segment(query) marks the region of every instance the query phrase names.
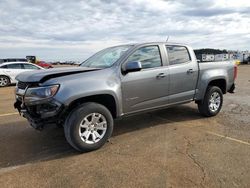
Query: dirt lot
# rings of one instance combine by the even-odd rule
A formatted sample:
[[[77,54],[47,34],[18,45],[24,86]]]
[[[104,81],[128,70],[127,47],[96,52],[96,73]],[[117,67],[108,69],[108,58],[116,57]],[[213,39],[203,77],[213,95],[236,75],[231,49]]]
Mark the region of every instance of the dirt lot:
[[[84,187],[227,187],[250,187],[250,77],[250,66],[240,66],[236,94],[226,94],[222,111],[218,116],[211,118],[204,118],[199,115],[195,104],[189,104],[124,119],[115,122],[115,128],[113,136],[107,144],[100,150],[88,153],[80,154],[73,150],[67,143],[64,137],[63,130],[53,126],[41,132],[36,131],[28,125],[27,121],[19,116],[12,107],[14,99],[13,93],[14,87],[0,88],[0,187],[73,187],[77,186]]]

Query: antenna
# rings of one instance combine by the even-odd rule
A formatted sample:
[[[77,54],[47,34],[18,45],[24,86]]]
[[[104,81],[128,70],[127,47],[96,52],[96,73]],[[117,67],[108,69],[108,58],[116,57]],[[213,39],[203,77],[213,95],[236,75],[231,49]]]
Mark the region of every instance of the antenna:
[[[167,38],[166,42],[168,42],[169,36],[167,36]]]

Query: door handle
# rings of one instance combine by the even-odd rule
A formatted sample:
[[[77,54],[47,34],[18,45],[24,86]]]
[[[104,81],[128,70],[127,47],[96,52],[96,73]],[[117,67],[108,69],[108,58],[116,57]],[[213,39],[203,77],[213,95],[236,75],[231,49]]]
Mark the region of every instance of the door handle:
[[[161,73],[157,75],[156,78],[159,78],[157,79],[162,78],[166,77],[166,74],[165,73]]]
[[[195,71],[193,69],[189,69],[187,72],[189,74],[191,74]]]

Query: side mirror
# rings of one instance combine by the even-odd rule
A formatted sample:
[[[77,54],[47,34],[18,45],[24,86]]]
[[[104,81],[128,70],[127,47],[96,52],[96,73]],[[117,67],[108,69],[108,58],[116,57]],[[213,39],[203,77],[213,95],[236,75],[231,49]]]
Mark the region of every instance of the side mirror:
[[[141,62],[137,61],[133,62],[127,62],[123,68],[122,69],[123,73],[127,74],[125,73],[140,71],[142,68]]]

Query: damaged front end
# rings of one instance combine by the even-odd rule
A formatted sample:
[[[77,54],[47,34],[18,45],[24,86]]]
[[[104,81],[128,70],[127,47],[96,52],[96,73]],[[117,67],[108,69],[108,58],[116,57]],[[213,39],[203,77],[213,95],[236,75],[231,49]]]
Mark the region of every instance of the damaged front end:
[[[54,99],[53,97],[59,89],[59,85],[45,86],[40,86],[34,83],[28,83],[18,82],[15,93],[16,95],[16,101],[13,106],[18,110],[21,115],[27,119],[32,127],[38,130],[42,130],[44,127],[44,125],[54,123],[59,124],[63,122],[65,118],[61,118],[64,113],[64,109],[62,104]]]

